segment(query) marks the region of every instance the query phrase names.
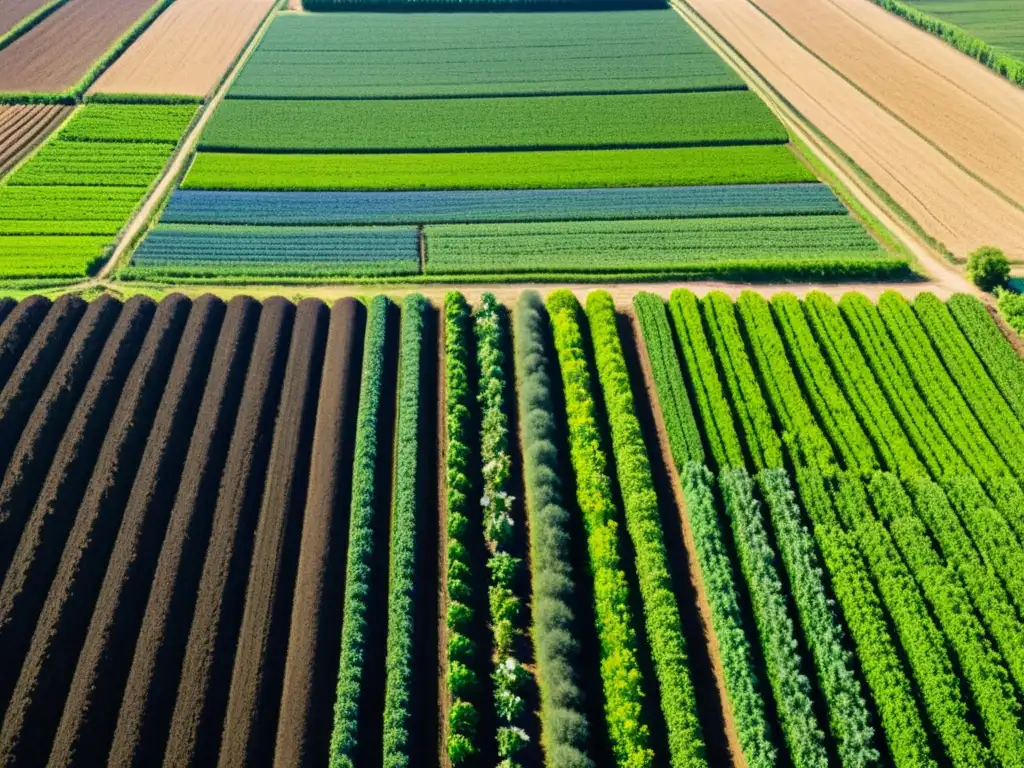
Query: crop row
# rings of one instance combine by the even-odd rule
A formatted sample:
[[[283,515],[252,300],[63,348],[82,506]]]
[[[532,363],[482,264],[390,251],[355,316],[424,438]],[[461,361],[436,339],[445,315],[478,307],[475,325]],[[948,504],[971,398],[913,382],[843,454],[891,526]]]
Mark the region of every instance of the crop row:
[[[162,223],[237,225],[312,226],[468,223],[641,219],[843,215],[846,210],[826,185],[819,184],[749,185],[575,190],[483,190],[384,192],[247,192],[176,190],[162,218]]]
[[[126,145],[113,142],[99,142],[87,143],[56,139],[49,142],[24,166],[6,179],[6,183],[17,186],[79,186],[147,188],[163,169],[173,151],[173,144],[137,143]]]
[[[91,103],[78,110],[56,135],[57,140],[87,142],[131,142],[176,144],[194,118],[198,108],[195,104],[169,105],[130,105]]]
[[[619,552],[621,547],[616,508],[594,400],[594,389],[579,318],[583,311],[572,293],[566,290],[552,293],[547,301],[564,394],[568,446],[575,478],[576,500],[586,531],[590,570],[594,580],[594,610],[601,650],[600,667],[604,693],[606,722],[618,765],[652,766],[655,755],[650,748],[650,732],[642,714],[644,682],[638,663],[635,625],[628,587]]]
[[[258,191],[380,190],[385,191],[481,189],[567,189],[815,182],[813,175],[797,162],[787,147],[774,145],[652,149],[575,150],[500,152],[355,154],[294,154],[200,152],[182,184],[182,189]]]
[[[785,143],[788,137],[783,127],[756,94],[745,90],[707,93],[539,97],[331,101],[225,100],[217,109],[203,133],[199,149],[210,151],[364,152],[426,150],[483,150],[697,146]]]

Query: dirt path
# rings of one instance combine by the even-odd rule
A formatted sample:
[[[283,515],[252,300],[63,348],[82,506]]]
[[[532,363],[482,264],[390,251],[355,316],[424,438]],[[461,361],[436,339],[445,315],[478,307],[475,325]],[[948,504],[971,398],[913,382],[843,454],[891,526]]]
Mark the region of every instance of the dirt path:
[[[682,7],[695,12],[764,78],[790,107],[821,131],[912,216],[923,229],[957,255],[962,256],[982,244],[997,243],[1013,258],[1024,258],[1024,213],[961,169],[946,156],[800,46],[747,0],[691,0]]]

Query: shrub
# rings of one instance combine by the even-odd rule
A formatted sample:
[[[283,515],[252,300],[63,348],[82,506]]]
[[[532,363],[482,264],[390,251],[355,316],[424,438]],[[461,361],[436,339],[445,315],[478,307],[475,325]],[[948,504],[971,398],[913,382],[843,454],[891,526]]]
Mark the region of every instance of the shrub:
[[[970,253],[967,264],[967,273],[970,279],[982,290],[991,291],[995,288],[1004,285],[1009,277],[1010,268],[1008,259],[1001,250],[992,246],[983,246]]]

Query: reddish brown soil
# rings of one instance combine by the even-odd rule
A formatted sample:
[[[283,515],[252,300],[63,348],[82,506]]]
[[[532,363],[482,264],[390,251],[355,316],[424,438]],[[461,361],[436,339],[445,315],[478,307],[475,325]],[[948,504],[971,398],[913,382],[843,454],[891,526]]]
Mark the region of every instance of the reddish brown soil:
[[[110,765],[141,766],[159,765],[162,760],[211,523],[211,516],[238,411],[242,390],[260,314],[260,305],[242,296],[229,302],[195,424],[167,530],[159,555],[128,678],[110,752]]]
[[[0,35],[5,34],[24,19],[35,12],[43,6],[48,4],[51,0],[5,0],[0,5]]]
[[[0,388],[4,387],[22,355],[51,307],[51,300],[38,296],[34,296],[14,305],[8,300],[5,304],[7,311],[3,320],[0,324]]]
[[[192,306],[141,461],[125,510],[77,664],[50,757],[54,765],[100,765],[107,757],[131,657],[124,649],[134,647],[157,557],[186,454],[175,446],[187,444],[196,416],[224,311],[223,302],[212,297],[202,297]]]
[[[63,92],[76,84],[108,49],[151,8],[155,0],[71,0],[41,23],[0,51],[0,91],[24,91]]]
[[[173,296],[161,302],[155,312],[139,354],[129,372],[99,452],[83,497],[75,506],[74,521],[40,615],[35,620],[35,630],[3,728],[19,743],[18,760],[37,765],[47,759],[73,673],[129,495],[192,302],[181,296]]]
[[[0,443],[0,473],[4,470],[31,413],[87,307],[87,303],[77,297],[66,295],[56,301],[43,320],[0,393],[0,434],[4,437]]]
[[[234,656],[243,610],[242,600],[249,571],[254,535],[267,473],[274,419],[277,411],[295,307],[281,298],[265,301],[215,510],[210,542],[206,555],[172,720],[165,767],[215,765],[227,703]]]
[[[72,111],[73,107],[52,105],[0,105],[0,176],[4,175],[37,146],[43,142],[49,135]]]
[[[326,305],[312,298],[298,304],[274,432],[266,485],[256,531],[252,566],[245,592],[245,605],[236,652],[218,765],[243,767],[272,764],[288,638],[289,620],[304,505],[308,483],[311,444],[316,424],[316,408],[329,315]]]
[[[358,407],[365,314],[364,306],[353,299],[341,299],[333,306],[322,376],[294,596],[274,759],[277,766],[317,766],[328,752],[331,721],[340,650],[341,616],[345,584],[345,566],[356,416]]]

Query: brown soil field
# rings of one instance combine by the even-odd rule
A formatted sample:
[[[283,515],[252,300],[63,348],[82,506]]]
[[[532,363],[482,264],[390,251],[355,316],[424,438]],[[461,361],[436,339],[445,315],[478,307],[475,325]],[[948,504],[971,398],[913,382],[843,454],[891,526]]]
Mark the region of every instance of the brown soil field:
[[[50,0],[5,0],[0,5],[0,35],[7,33],[21,21],[42,7],[48,4]]]
[[[213,90],[274,4],[274,0],[176,0],[93,85],[89,92],[122,93],[174,94],[205,96]]]
[[[917,45],[918,41],[935,42],[934,37],[920,30],[888,40],[883,34],[890,27],[904,28],[911,26],[865,0],[810,0],[798,4],[784,0],[751,0],[805,47],[969,171],[1019,204],[1024,204],[1024,92],[984,67],[966,67],[963,76],[947,80],[941,61],[966,62],[967,58],[949,46]]]
[[[687,4],[741,55],[790,105],[842,150],[929,234],[961,257],[982,244],[997,244],[1013,259],[1024,259],[1024,212],[969,174],[921,136],[808,52],[748,0],[688,0]]]
[[[73,108],[69,106],[34,105],[0,105],[0,176],[6,174],[24,157],[47,138],[54,129],[69,115]]]
[[[8,300],[3,302],[4,318],[0,325],[0,388],[5,387],[11,374],[18,363],[22,354],[34,337],[36,330],[52,306],[50,300],[40,296],[36,296],[19,303]]]
[[[22,91],[63,92],[79,81],[110,46],[115,42],[153,5],[155,0],[72,0],[0,52],[0,91]]]

